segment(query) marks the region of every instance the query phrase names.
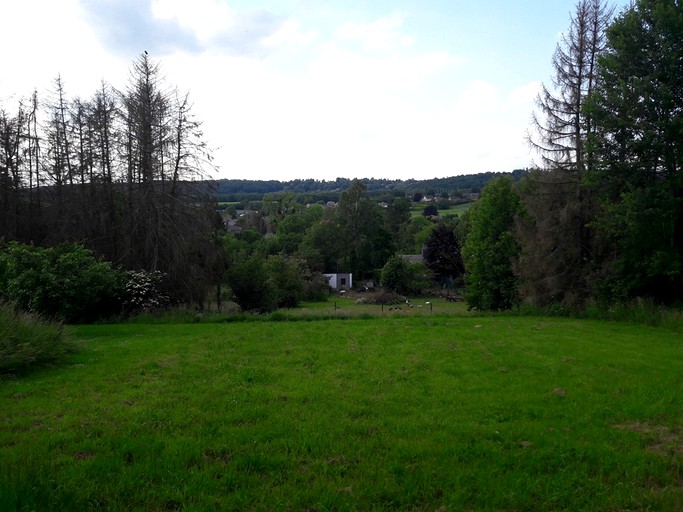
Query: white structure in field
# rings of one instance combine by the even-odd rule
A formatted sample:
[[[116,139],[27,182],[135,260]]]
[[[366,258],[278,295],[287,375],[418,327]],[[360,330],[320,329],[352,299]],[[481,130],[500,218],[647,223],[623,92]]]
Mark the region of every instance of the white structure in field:
[[[352,273],[330,273],[328,274],[324,274],[328,280],[329,286],[333,289],[338,291],[347,290],[351,290],[353,285],[352,282]]]

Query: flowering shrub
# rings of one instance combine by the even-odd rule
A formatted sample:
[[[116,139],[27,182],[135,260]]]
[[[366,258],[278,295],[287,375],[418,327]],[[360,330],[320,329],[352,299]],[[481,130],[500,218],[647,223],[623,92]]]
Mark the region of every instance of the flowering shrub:
[[[155,271],[137,270],[137,271],[127,271],[128,280],[125,286],[124,297],[124,308],[130,314],[162,308],[168,305],[171,298],[162,292],[163,282],[166,276],[161,271]]]

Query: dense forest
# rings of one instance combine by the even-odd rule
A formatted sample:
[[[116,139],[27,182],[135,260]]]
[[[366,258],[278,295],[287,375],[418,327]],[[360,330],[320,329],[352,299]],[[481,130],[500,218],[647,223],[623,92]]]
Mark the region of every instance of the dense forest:
[[[68,98],[61,76],[43,98],[37,91],[21,101],[15,112],[0,111],[0,296],[17,306],[82,321],[107,312],[127,312],[182,303],[200,306],[236,303],[244,310],[264,311],[327,295],[324,272],[352,272],[356,283],[372,283],[400,293],[420,293],[424,289],[462,287],[471,308],[503,310],[525,304],[578,311],[595,302],[612,303],[644,298],[666,305],[683,301],[683,7],[677,0],[640,0],[618,13],[602,0],[579,0],[552,58],[553,76],[540,92],[527,142],[539,152],[540,165],[533,169],[428,180],[306,180],[257,182],[237,179],[212,181],[212,158],[186,96],[163,82],[159,65],[143,53],[133,63],[127,88],[119,92],[104,82],[90,99]],[[55,301],[74,304],[84,288],[102,291],[78,311],[54,309]],[[474,192],[480,200],[463,215],[443,215],[447,209]],[[413,263],[398,255],[423,253],[424,263]],[[218,203],[240,203],[219,210]]]

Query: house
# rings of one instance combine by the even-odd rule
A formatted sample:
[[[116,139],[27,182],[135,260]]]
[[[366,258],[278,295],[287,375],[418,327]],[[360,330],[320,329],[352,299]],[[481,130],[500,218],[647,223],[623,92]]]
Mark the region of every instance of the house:
[[[335,290],[340,291],[345,290],[343,291],[351,290],[353,285],[352,280],[352,273],[327,273],[329,274],[324,274],[328,281],[330,287]]]

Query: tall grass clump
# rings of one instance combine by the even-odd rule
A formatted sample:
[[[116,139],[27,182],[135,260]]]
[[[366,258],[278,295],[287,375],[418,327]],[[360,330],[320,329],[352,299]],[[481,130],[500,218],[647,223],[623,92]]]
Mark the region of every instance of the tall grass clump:
[[[61,323],[44,319],[35,314],[16,311],[8,305],[0,305],[0,374],[11,374],[22,373],[32,368],[56,363],[67,354],[73,351],[75,347],[65,334]]]
[[[609,304],[599,303],[593,303],[588,305],[585,312],[585,317],[594,320],[623,321],[644,325],[655,326],[666,326],[670,328],[676,328],[683,327],[683,313],[680,309],[662,306],[647,298],[637,298],[629,302]]]

